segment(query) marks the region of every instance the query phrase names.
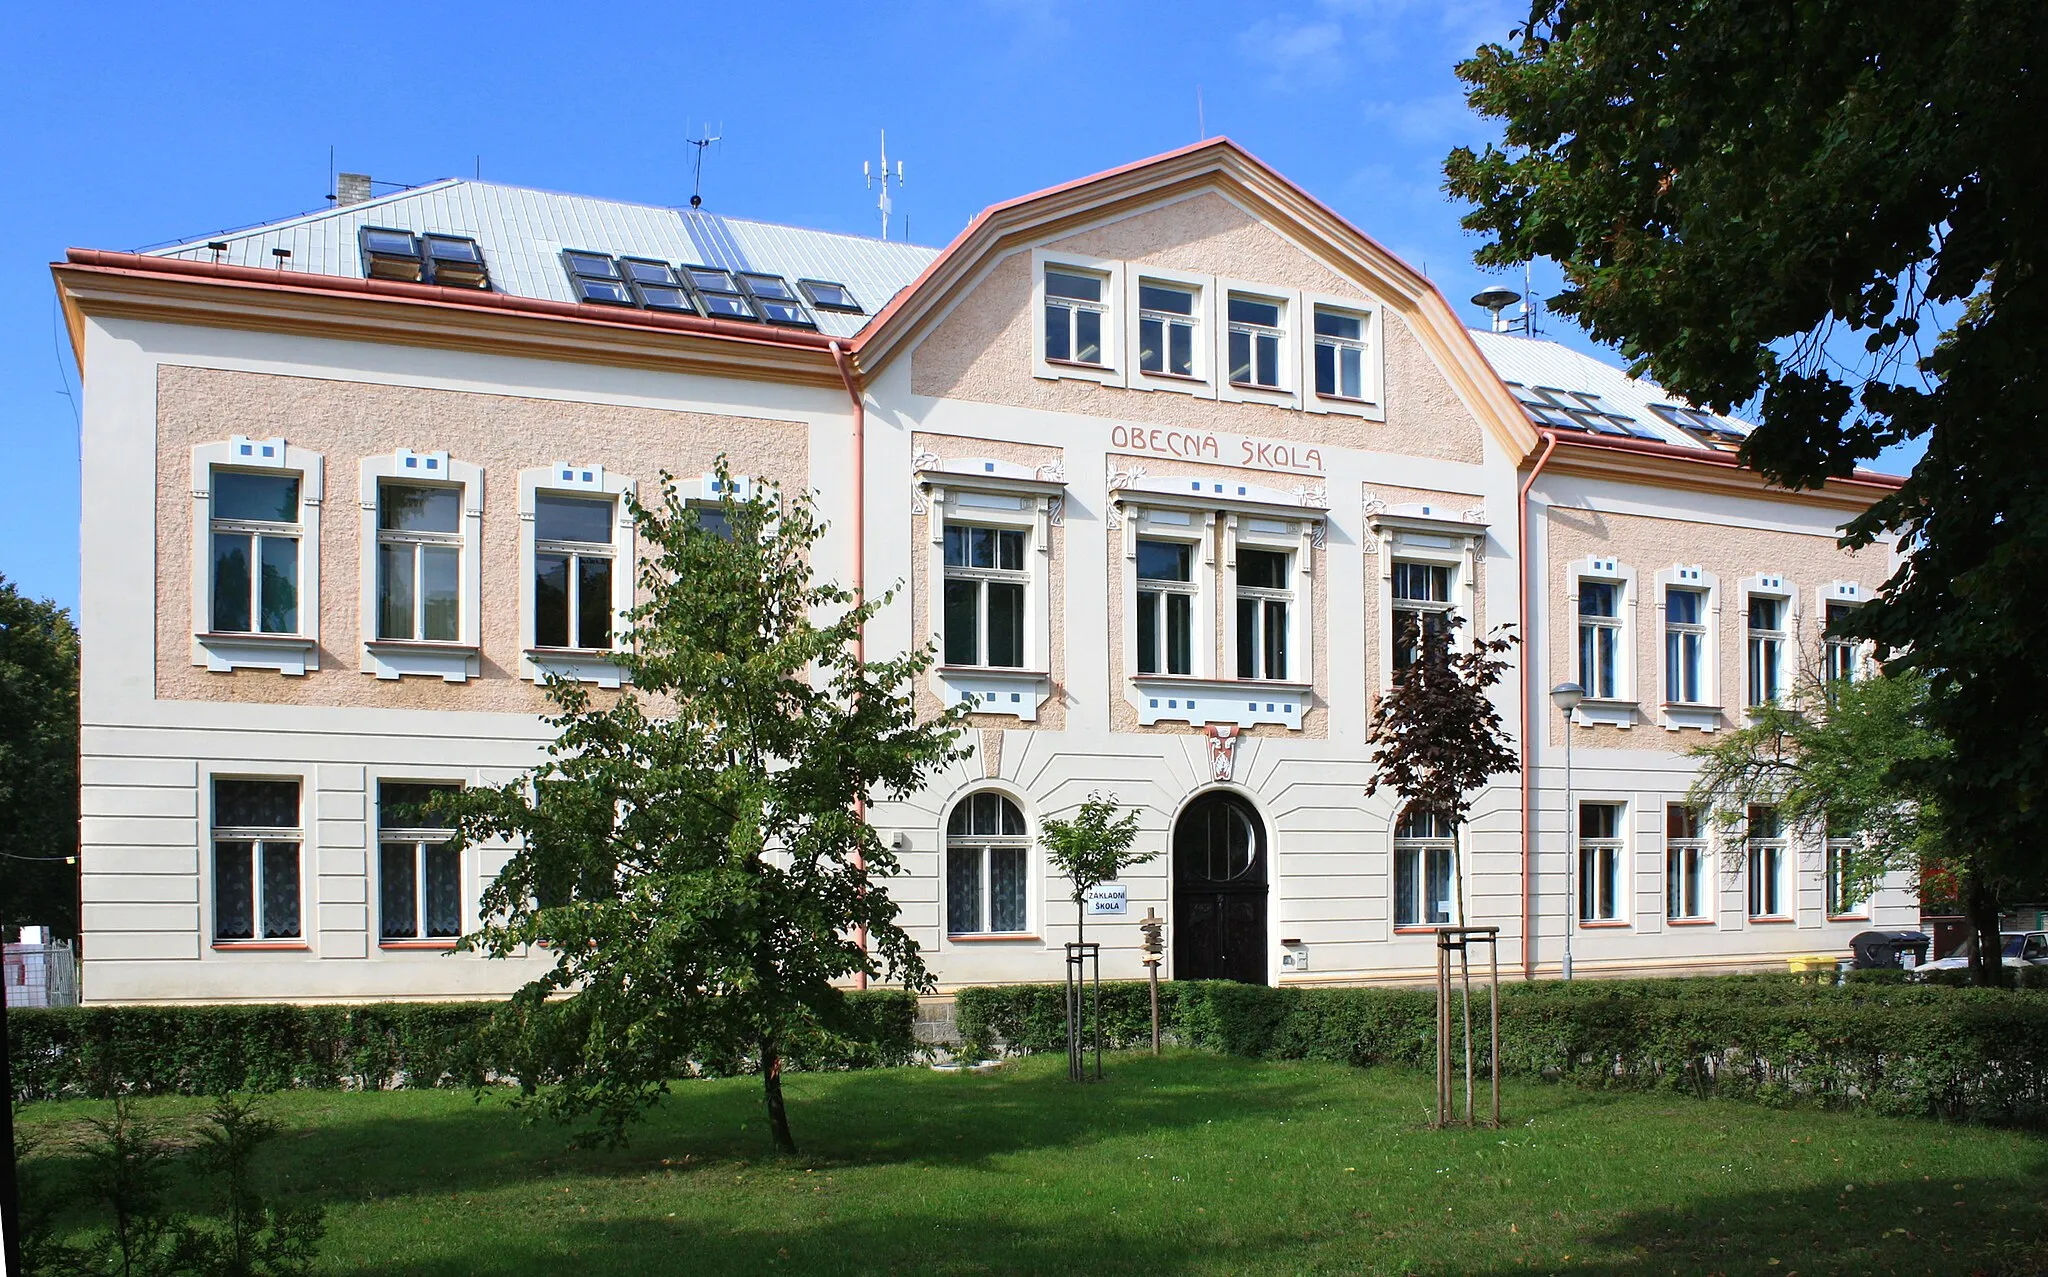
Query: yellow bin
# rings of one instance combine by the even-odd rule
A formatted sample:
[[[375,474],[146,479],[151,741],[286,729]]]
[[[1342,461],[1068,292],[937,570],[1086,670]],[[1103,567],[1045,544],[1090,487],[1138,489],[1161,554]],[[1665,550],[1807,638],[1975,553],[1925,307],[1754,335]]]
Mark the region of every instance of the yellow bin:
[[[1787,959],[1789,971],[1793,974],[1832,973],[1836,968],[1838,960],[1836,956],[1831,954],[1808,954],[1792,956]]]

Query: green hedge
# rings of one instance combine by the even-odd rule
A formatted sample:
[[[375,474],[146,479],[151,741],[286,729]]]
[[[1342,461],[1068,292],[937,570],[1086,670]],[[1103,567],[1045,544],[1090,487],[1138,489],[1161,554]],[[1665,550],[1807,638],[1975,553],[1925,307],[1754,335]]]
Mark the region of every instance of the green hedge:
[[[535,1066],[513,1060],[515,1035],[499,1031],[492,1018],[504,1004],[465,1002],[325,1006],[267,1005],[13,1009],[7,1015],[9,1064],[16,1099],[108,1097],[119,1092],[197,1095],[294,1088],[470,1087]],[[919,1052],[912,1033],[917,999],[899,990],[848,994],[849,1033],[842,1036],[805,1035],[788,1047],[791,1068],[844,1069],[908,1063]],[[738,1071],[747,1061],[724,1061],[706,1071]],[[552,1043],[527,1050],[565,1049],[559,1027]]]
[[[1805,1104],[2027,1125],[2048,1125],[2048,995],[1865,982],[1839,987],[1768,976],[1521,984],[1502,988],[1501,1057],[1503,1072],[1601,1087],[1680,1090],[1782,1104]],[[1213,982],[1162,985],[1162,1019],[1173,1040],[1186,1046],[1257,1058],[1434,1067],[1434,993],[1395,988],[1281,989]],[[1059,986],[1017,986],[963,991],[957,1008],[960,1034],[973,1052],[1063,1050]],[[1137,1045],[1149,1038],[1149,1016],[1143,984],[1104,985],[1105,1045]]]

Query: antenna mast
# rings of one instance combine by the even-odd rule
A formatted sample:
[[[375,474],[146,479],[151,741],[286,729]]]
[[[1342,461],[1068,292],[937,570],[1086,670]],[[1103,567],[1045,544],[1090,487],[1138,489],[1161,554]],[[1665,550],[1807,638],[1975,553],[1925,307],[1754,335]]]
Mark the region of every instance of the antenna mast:
[[[701,182],[705,151],[708,146],[721,140],[721,136],[712,134],[710,125],[706,123],[703,128],[703,137],[696,139],[686,139],[687,143],[697,149],[693,161],[693,193],[689,202],[693,209],[702,207]]]
[[[867,189],[874,190],[879,182],[880,192],[877,205],[881,220],[881,237],[885,242],[888,238],[890,216],[893,209],[893,202],[890,191],[892,181],[899,190],[904,181],[903,166],[899,158],[892,175],[886,149],[886,129],[881,134],[880,160],[879,175],[869,162],[864,161],[863,168],[867,183]]]

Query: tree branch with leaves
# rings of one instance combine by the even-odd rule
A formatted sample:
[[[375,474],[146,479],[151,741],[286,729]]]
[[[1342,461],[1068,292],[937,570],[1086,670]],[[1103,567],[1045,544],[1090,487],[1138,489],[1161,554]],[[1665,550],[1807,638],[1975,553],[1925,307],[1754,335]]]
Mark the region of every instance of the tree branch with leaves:
[[[1048,817],[1043,823],[1040,839],[1052,868],[1070,881],[1071,898],[1077,907],[1077,941],[1083,940],[1086,893],[1102,883],[1115,880],[1124,869],[1154,860],[1159,851],[1135,852],[1131,849],[1137,834],[1136,812],[1119,813],[1117,800],[1097,791],[1087,798],[1072,821]]]
[[[843,986],[862,976],[927,990],[931,980],[886,888],[902,866],[858,810],[871,797],[906,795],[959,753],[960,708],[920,721],[909,690],[935,658],[929,648],[866,663],[856,655],[861,628],[889,599],[863,600],[814,576],[813,555],[825,533],[811,499],[771,487],[739,500],[722,458],[717,469],[725,534],[705,525],[664,474],[656,503],[628,502],[645,554],[638,573],[641,599],[616,658],[631,685],[609,697],[557,678],[546,684],[555,736],[542,763],[513,784],[467,791],[453,801],[464,841],[510,843],[510,858],[482,896],[483,925],[461,945],[498,959],[543,952],[554,965],[519,991],[500,1019],[506,1032],[525,1037],[535,1063],[525,1099],[560,1118],[593,1117],[608,1142],[698,1063],[750,1060],[759,1071],[775,1147],[795,1152],[779,1078],[789,1043],[799,1035],[850,1030]]]

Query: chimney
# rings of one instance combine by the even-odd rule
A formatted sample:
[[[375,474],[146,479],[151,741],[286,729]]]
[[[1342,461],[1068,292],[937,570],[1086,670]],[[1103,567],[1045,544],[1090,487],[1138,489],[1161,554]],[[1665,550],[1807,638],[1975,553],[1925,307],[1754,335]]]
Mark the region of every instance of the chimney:
[[[368,201],[372,195],[371,186],[372,178],[366,174],[344,172],[337,175],[336,200],[336,207],[343,207]]]

